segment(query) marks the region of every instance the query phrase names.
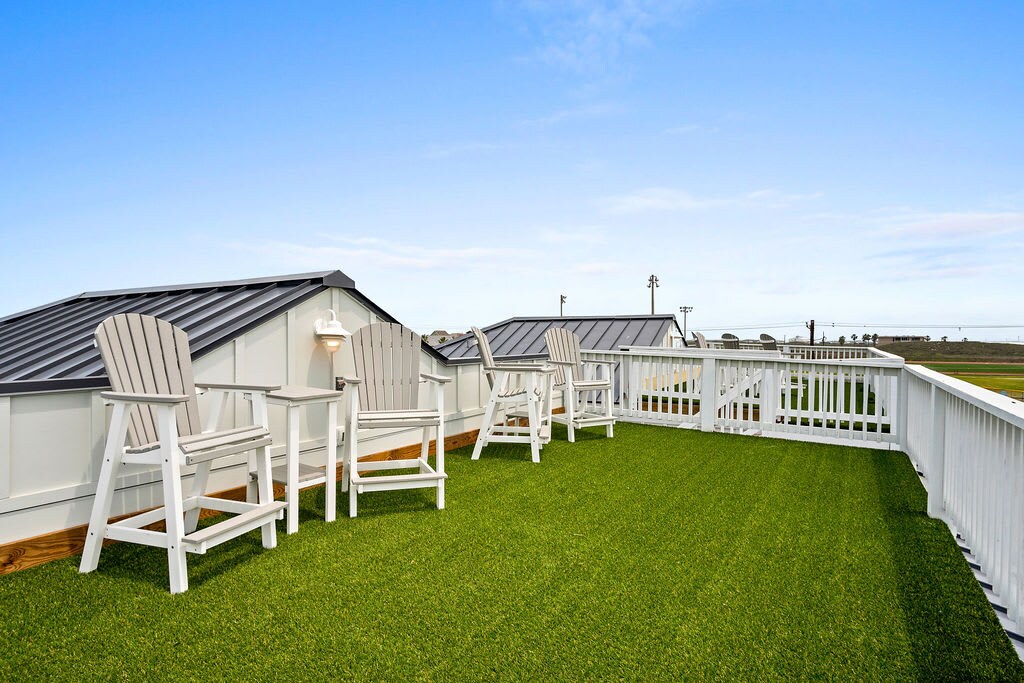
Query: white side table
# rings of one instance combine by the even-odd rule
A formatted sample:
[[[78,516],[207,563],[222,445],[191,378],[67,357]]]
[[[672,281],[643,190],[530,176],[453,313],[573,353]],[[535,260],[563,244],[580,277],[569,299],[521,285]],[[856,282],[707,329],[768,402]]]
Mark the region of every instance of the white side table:
[[[320,484],[325,484],[325,520],[329,522],[336,519],[336,480],[338,425],[338,403],[344,396],[344,392],[303,386],[284,386],[267,394],[267,403],[286,406],[287,412],[286,464],[272,468],[273,481],[284,484],[287,515],[286,532],[290,534],[298,531],[298,498],[299,490]],[[303,407],[327,404],[327,437],[325,464],[323,468],[299,463],[299,414]]]

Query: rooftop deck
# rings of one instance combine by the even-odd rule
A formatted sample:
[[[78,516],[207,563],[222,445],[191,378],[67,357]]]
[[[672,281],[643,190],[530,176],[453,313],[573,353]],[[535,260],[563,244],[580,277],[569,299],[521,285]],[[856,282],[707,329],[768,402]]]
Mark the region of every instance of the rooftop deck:
[[[305,520],[298,535],[282,536],[275,552],[262,552],[258,532],[190,562],[190,591],[169,596],[164,552],[120,543],[105,549],[98,573],[78,575],[76,557],[1,578],[0,679],[125,677],[144,670],[177,677],[492,679],[511,672],[522,678],[706,678],[955,679],[1024,677],[1022,665],[944,523],[926,516],[926,495],[910,461],[903,453],[620,423],[612,440],[584,432],[570,445],[561,432],[544,451],[542,467],[530,464],[524,446],[490,445],[479,462],[469,462],[469,448],[449,454],[448,509],[433,511],[432,493],[366,494],[358,519],[323,523],[323,489],[304,493]]]

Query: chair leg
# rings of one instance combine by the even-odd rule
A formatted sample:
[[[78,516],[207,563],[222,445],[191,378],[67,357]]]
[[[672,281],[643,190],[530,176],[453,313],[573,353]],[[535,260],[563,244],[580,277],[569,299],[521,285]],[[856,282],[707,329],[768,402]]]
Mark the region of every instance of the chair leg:
[[[287,457],[286,490],[285,494],[286,502],[286,533],[291,534],[298,532],[299,500],[298,474],[299,470],[299,410],[290,406],[287,411],[287,443],[286,447]]]
[[[444,474],[444,453],[445,449],[444,442],[445,437],[443,403],[436,434],[437,435],[436,452],[436,471],[440,474]],[[444,509],[445,505],[445,479],[438,479],[437,490],[437,509]]]
[[[349,491],[349,517],[354,519],[357,515],[357,491],[355,486],[350,486]]]
[[[182,542],[185,526],[181,480],[180,453],[177,441],[175,406],[161,406],[158,410],[158,429],[160,441],[160,456],[162,463],[163,490],[166,531],[165,536],[169,571],[170,593],[175,594],[185,592],[188,588],[188,580],[185,549]]]
[[[116,483],[117,474],[120,468],[122,450],[128,427],[127,412],[124,404],[116,403],[114,407],[110,426],[104,450],[97,490],[95,496],[83,553],[79,568],[80,573],[89,573],[97,568]]]
[[[420,458],[422,462],[419,467],[419,472],[423,473],[427,471],[424,464],[429,457],[429,428],[425,426],[422,430],[422,435],[421,454]]]
[[[256,466],[257,470],[258,503],[262,505],[274,501],[270,453],[269,445],[259,449]],[[272,520],[261,527],[262,543],[264,548],[270,549],[276,547],[277,540],[276,531],[276,521]]]
[[[496,392],[492,390],[492,394],[487,404],[474,449],[470,460],[478,460],[483,448],[487,443],[491,432],[497,406]]]
[[[328,435],[326,447],[325,478],[325,521],[330,522],[335,520],[337,504],[336,498],[337,480],[337,402],[329,402],[328,407]]]
[[[606,389],[603,393],[603,399],[605,403],[605,415],[611,420],[613,416],[612,412],[611,389]],[[614,435],[614,422],[609,422],[606,428],[606,436],[611,439]]]
[[[574,391],[568,390],[563,391],[564,400],[563,401],[567,417],[568,442],[572,443],[575,442],[575,400]]]
[[[193,479],[192,496],[200,496],[205,495],[211,467],[213,461],[206,461],[199,464]],[[185,533],[193,533],[197,527],[201,510],[197,507],[190,510],[185,513]]]
[[[539,434],[540,418],[540,407],[537,399],[531,388],[527,400],[528,426],[532,462],[536,463],[540,463],[540,438]]]

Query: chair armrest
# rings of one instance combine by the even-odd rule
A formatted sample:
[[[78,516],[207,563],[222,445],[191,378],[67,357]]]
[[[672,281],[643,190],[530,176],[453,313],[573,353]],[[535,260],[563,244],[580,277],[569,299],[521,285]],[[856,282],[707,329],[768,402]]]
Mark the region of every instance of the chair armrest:
[[[484,371],[532,372],[536,372],[544,374],[553,373],[556,368],[538,364],[530,364],[524,363],[520,364],[510,363],[499,363],[492,366],[484,366]]]
[[[420,373],[420,377],[425,380],[431,381],[440,384],[445,384],[451,382],[452,378],[447,377],[443,376],[426,373]]]
[[[101,398],[109,402],[119,402],[149,404],[174,404],[185,403],[190,399],[190,395],[180,394],[145,394],[118,392],[100,392]]]
[[[569,361],[564,361],[551,359],[547,362],[553,363],[551,364],[569,367],[575,366],[577,362]]]
[[[347,384],[358,385],[362,383],[362,379],[357,377],[344,377],[340,378]]]
[[[268,393],[280,389],[281,385],[265,385],[237,383],[194,382],[197,388],[227,391],[250,392],[259,392]]]

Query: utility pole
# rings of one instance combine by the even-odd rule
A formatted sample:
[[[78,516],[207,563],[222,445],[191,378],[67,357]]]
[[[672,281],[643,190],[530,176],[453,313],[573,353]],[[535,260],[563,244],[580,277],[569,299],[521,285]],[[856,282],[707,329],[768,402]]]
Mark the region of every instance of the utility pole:
[[[655,315],[655,288],[660,287],[660,284],[657,276],[653,274],[649,276],[647,287],[651,289],[651,315]]]
[[[813,319],[808,322],[810,323],[805,323],[805,326],[809,328],[810,345],[813,346],[815,338],[815,322]]]
[[[566,303],[567,299],[566,295],[562,294],[560,296],[560,317],[564,317],[564,304]]]
[[[684,318],[683,333],[683,337],[685,341],[687,334],[687,314],[693,310],[693,306],[682,306],[678,309],[683,313]]]

